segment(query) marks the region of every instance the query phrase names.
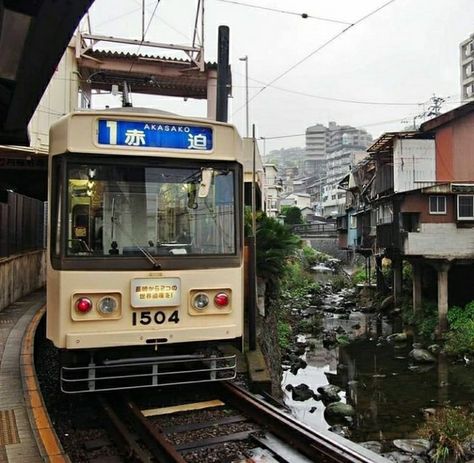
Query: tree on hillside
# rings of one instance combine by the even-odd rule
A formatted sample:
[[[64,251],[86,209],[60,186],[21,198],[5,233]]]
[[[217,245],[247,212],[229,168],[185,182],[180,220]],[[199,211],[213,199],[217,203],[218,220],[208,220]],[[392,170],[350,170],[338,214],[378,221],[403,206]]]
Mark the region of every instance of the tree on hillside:
[[[287,206],[282,208],[282,214],[285,216],[284,220],[285,224],[290,225],[297,224],[301,224],[304,222],[303,217],[301,211],[298,207],[294,206]]]

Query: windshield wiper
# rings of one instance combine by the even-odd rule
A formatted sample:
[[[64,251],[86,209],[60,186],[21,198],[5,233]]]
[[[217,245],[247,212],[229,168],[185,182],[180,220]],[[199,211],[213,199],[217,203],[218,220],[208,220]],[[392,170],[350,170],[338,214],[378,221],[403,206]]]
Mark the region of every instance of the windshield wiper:
[[[137,243],[135,241],[132,236],[128,234],[128,233],[120,224],[114,216],[111,217],[112,223],[113,225],[117,225],[120,229],[127,237],[129,239],[130,239],[134,246],[136,246],[153,266],[154,269],[161,269],[161,264],[155,259],[151,253]]]

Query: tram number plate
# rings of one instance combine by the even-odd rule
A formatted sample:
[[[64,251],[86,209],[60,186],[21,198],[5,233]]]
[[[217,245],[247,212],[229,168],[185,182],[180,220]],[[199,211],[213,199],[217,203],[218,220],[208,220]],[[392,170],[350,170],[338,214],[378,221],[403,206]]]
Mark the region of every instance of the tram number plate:
[[[178,310],[174,310],[170,315],[162,311],[150,312],[151,311],[132,312],[132,326],[145,325],[156,324],[160,325],[166,322],[178,324],[180,320],[179,321],[179,317]]]

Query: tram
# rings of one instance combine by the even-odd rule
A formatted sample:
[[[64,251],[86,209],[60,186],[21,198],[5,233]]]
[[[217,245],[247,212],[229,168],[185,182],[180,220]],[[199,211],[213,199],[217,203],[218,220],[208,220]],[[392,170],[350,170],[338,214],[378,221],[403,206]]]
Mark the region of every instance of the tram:
[[[47,336],[61,352],[61,390],[70,393],[169,385],[230,379],[236,376],[236,349],[242,350],[243,328],[243,189],[242,142],[235,128],[229,124],[137,108],[120,108],[112,110],[75,112],[64,117],[52,126],[50,133],[47,305]]]

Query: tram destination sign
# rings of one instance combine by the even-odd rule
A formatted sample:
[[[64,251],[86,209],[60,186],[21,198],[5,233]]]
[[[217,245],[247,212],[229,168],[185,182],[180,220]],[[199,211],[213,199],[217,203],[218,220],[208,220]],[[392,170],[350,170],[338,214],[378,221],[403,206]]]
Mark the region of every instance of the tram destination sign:
[[[195,151],[208,151],[213,149],[213,133],[210,127],[174,124],[163,122],[127,121],[98,119],[98,143],[102,145],[128,146],[135,148],[160,148],[179,149]]]

